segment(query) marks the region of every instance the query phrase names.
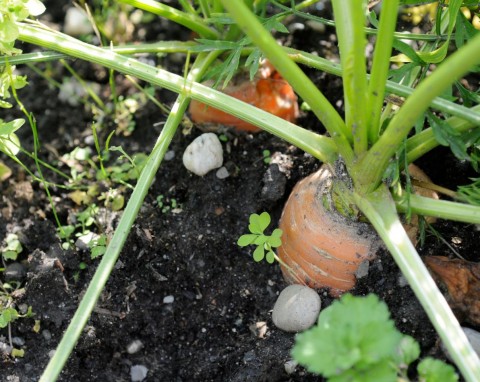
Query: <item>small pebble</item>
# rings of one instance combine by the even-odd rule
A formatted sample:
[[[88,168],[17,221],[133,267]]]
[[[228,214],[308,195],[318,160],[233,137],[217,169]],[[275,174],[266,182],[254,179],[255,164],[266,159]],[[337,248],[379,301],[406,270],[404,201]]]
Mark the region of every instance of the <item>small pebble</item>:
[[[183,155],[183,164],[188,170],[199,176],[203,176],[212,170],[221,167],[223,163],[223,151],[222,146],[217,136],[213,133],[205,133],[196,138],[186,149]]]
[[[169,161],[173,159],[174,159],[175,155],[175,152],[172,150],[165,152],[164,160]]]
[[[135,365],[130,368],[131,381],[134,382],[140,382],[144,380],[147,376],[148,370],[148,368],[143,365]]]
[[[89,233],[83,235],[79,237],[78,238],[75,243],[76,247],[80,250],[88,250],[89,248],[89,243],[95,240],[98,240],[100,236],[97,234],[93,232],[89,232]]]
[[[82,10],[75,7],[72,7],[67,10],[65,14],[64,27],[64,33],[74,36],[89,34],[93,32],[93,28],[91,24],[85,11]]]
[[[52,335],[50,331],[45,329],[46,330],[42,330],[42,334],[43,338],[47,341],[50,341],[52,339]]]
[[[273,323],[280,329],[289,332],[300,332],[309,328],[315,324],[319,314],[321,306],[321,301],[319,296],[313,289],[300,285],[290,285],[281,292],[274,306],[272,316]]]
[[[12,343],[15,345],[20,347],[24,345],[25,344],[25,340],[23,338],[19,337],[13,337],[12,339]]]
[[[165,304],[170,304],[174,302],[174,296],[170,295],[164,297],[163,302]]]
[[[361,263],[360,264],[355,273],[356,278],[359,279],[363,278],[367,276],[369,271],[369,262],[370,261],[366,260]]]
[[[227,169],[225,169],[227,168],[222,166],[222,167],[219,168],[216,173],[216,177],[220,179],[224,179],[229,177],[230,175]]]
[[[288,360],[284,365],[285,372],[289,375],[293,374],[294,373],[296,368],[298,364],[298,362],[292,359],[293,360]]]
[[[127,347],[127,352],[130,354],[134,354],[138,352],[142,349],[144,345],[143,345],[142,341],[138,340],[133,340]]]
[[[24,266],[20,263],[16,262],[9,264],[6,268],[4,272],[5,281],[9,282],[12,281],[23,281],[26,275],[26,270]]]

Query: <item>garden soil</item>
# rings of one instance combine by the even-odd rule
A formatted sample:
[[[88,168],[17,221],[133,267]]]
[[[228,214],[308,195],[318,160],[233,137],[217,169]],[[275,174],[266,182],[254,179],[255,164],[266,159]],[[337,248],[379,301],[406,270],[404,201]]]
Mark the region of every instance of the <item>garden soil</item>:
[[[287,372],[295,337],[276,328],[271,321],[271,311],[279,293],[286,285],[277,264],[254,263],[250,249],[236,246],[237,237],[247,232],[249,214],[267,211],[272,215],[272,230],[278,222],[283,205],[296,182],[319,168],[320,163],[300,150],[266,133],[252,135],[223,129],[224,164],[230,176],[221,180],[214,170],[203,177],[192,175],[182,165],[182,155],[187,145],[202,132],[196,125],[191,130],[186,123],[173,140],[167,157],[156,176],[113,272],[89,321],[59,380],[64,381],[131,381],[131,367],[142,366],[149,370],[145,381],[322,381],[299,366]],[[0,183],[0,238],[16,232],[24,249],[17,261],[23,266],[12,276],[22,282],[23,289],[15,295],[15,303],[20,312],[31,306],[35,317],[17,319],[10,328],[0,330],[1,341],[8,344],[10,335],[16,347],[26,351],[21,358],[2,357],[0,381],[37,381],[74,313],[100,260],[90,258],[90,251],[78,249],[62,250],[52,207],[44,187],[20,167],[2,157],[13,170],[13,176]],[[19,96],[36,120],[40,143],[39,158],[66,172],[71,171],[60,157],[78,146],[95,150],[91,132],[92,113],[83,105],[71,106],[58,100],[58,90],[41,77],[20,67],[29,75],[29,87],[19,91]],[[420,341],[423,355],[445,359],[438,337],[417,300],[388,253],[381,249],[352,293],[359,295],[375,293],[387,303],[398,328]],[[135,127],[131,135],[115,134],[110,145],[121,146],[127,153],[150,152],[166,118],[151,102],[134,115]],[[454,160],[448,149],[440,148],[418,163],[437,184],[453,188],[475,176],[469,165]],[[475,226],[438,221],[434,226],[446,242],[468,259],[479,260],[478,233]],[[336,53],[331,31],[315,32],[293,19],[289,26],[296,29],[286,44],[314,51],[328,57]],[[68,195],[70,191],[54,186],[49,188],[59,222],[66,224],[84,207],[76,205]],[[306,72],[341,110],[342,84],[337,78],[305,68]],[[101,84],[101,98],[108,99],[108,71],[73,60],[71,64],[83,78]],[[427,231],[426,242],[418,247],[422,255],[453,255],[448,246]],[[118,222],[121,212],[111,212],[96,200],[101,209],[96,222],[99,231],[110,234]],[[164,33],[186,33],[159,22],[147,30],[149,38],[169,38]],[[150,57],[157,64],[181,74],[181,60],[175,57]],[[321,133],[324,129],[309,112],[302,112],[298,124]],[[33,151],[33,138],[26,124],[18,133],[26,150]],[[51,72],[58,82],[68,73],[59,63],[39,66]],[[135,90],[121,76],[117,76],[118,92],[126,96]],[[98,135],[102,145],[115,125],[107,120]],[[175,96],[158,88],[156,98],[170,105]],[[44,168],[44,175],[49,181],[61,184],[65,181]],[[56,12],[48,15],[51,22],[60,22],[63,15],[47,3]],[[325,291],[319,291],[324,308],[333,302]],[[20,155],[29,170],[38,174],[32,161]],[[4,119],[21,116],[17,109],[12,109]],[[270,164],[264,160],[264,150],[270,150]],[[101,189],[106,183],[97,182]]]

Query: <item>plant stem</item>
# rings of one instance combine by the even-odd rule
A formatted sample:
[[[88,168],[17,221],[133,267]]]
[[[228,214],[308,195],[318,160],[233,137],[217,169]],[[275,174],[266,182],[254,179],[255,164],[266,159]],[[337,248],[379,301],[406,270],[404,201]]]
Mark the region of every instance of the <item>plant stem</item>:
[[[196,15],[186,13],[164,4],[153,0],[118,0],[118,2],[130,5],[137,8],[153,13],[159,16],[164,17],[178,24],[182,25],[199,34],[202,38],[218,39],[220,36],[218,32],[210,28],[201,18]]]
[[[369,85],[367,101],[368,103],[367,110],[369,141],[372,143],[378,139],[380,130],[380,119],[384,102],[385,90],[385,85],[387,81],[393,42],[393,34],[395,30],[398,7],[399,0],[390,0],[383,3],[380,19],[379,30],[375,44],[375,48]]]
[[[262,25],[248,8],[241,1],[221,0],[224,6],[235,20],[239,26],[255,45],[261,49],[272,64],[280,73],[292,86],[295,90],[309,105],[314,113],[324,125],[336,143],[339,152],[342,156],[347,164],[353,162],[353,151],[349,143],[352,138],[351,131],[347,129],[346,125],[336,110],[312,82],[303,72],[286,54],[269,32],[264,29]]]
[[[438,141],[435,138],[431,127],[407,139],[406,148],[408,163],[411,163],[439,145]],[[444,121],[459,134],[465,132],[473,128],[475,125],[470,122],[460,119],[457,117],[452,117]],[[480,111],[480,105],[477,105],[471,109],[474,111]]]
[[[40,379],[40,382],[52,382],[56,380],[80,336],[113,269],[145,197],[178,126],[182,120],[183,114],[188,106],[189,98],[184,95],[179,95],[153,150],[148,159],[113,236],[101,261],[63,337]],[[219,53],[215,52],[207,56],[199,54],[196,64],[189,75],[191,81],[200,78]]]
[[[267,131],[287,141],[323,161],[334,161],[337,155],[336,146],[332,139],[309,131],[216,90],[164,70],[141,62],[133,58],[120,55],[111,50],[97,47],[84,43],[76,39],[58,32],[45,29],[38,26],[23,23],[19,23],[20,34],[19,39],[37,45],[110,68],[124,74],[128,74],[155,85],[161,86],[169,90],[186,95],[203,103],[229,113],[258,126]]]
[[[467,382],[477,382],[480,374],[480,360],[470,344],[457,320],[408,237],[400,221],[390,194],[386,186],[382,184],[376,191],[365,196],[354,194],[358,206],[375,228],[385,243],[418,299],[422,305],[453,359]]]
[[[161,42],[140,44],[129,44],[120,46],[101,48],[107,50],[112,50],[116,53],[120,54],[131,55],[143,53],[174,53],[178,52],[189,53],[191,48],[198,44],[194,42],[168,41]],[[285,47],[283,49],[293,61],[318,69],[337,76],[342,76],[343,71],[339,65],[316,55]],[[450,115],[458,117],[480,126],[480,110],[474,108],[470,109],[442,98],[437,97],[431,103],[430,107],[438,110]],[[48,51],[42,52],[23,54],[17,56],[7,57],[11,65],[57,60],[61,58],[70,58],[68,55],[56,52]],[[385,87],[387,93],[395,94],[403,97],[407,97],[415,90],[410,87],[398,84],[392,81],[387,81]],[[0,66],[5,64],[6,58],[0,57]],[[251,48],[244,49],[245,54],[251,53]]]
[[[351,0],[347,1],[339,0],[333,0],[332,3],[337,26],[336,31],[338,37],[341,63],[343,71],[343,84],[345,108],[345,120],[347,128],[352,132],[354,151],[357,157],[367,151],[368,147],[367,116],[367,98],[363,95],[367,94],[366,60],[365,55],[366,37],[363,29],[364,17],[363,0]]]
[[[419,195],[411,194],[408,196],[395,197],[395,201],[397,208],[400,212],[405,212],[409,210],[416,214],[432,216],[439,218],[475,224],[480,224],[480,207],[469,204],[455,202],[443,200],[439,200],[421,196]]]
[[[428,107],[433,99],[441,94],[454,82],[467,73],[469,69],[480,63],[480,34],[471,39],[470,42],[446,59],[429,77],[422,81],[396,114],[380,138],[358,164],[353,174],[355,182],[368,193],[378,187],[390,160],[395,154],[417,120]]]

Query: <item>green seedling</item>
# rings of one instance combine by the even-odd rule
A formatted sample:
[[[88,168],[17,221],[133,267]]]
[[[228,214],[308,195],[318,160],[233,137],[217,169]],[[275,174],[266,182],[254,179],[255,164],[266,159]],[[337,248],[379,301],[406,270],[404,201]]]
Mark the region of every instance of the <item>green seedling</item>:
[[[278,260],[277,256],[274,251],[274,248],[280,247],[282,243],[281,241],[282,229],[275,228],[271,235],[265,235],[264,232],[266,228],[270,225],[271,219],[270,215],[264,211],[261,215],[255,214],[250,215],[249,221],[250,223],[248,227],[251,233],[242,235],[238,240],[237,243],[241,248],[249,245],[256,245],[257,247],[253,253],[253,257],[256,262],[260,262],[265,258],[268,263],[273,263],[276,259]]]
[[[24,349],[17,349],[13,347],[11,337],[11,326],[13,322],[20,318],[29,318],[35,316],[30,305],[24,314],[17,311],[15,304],[15,296],[23,293],[19,287],[21,283],[15,283],[5,283],[0,286],[0,329],[6,328],[8,327],[10,347],[11,347],[10,355],[14,358],[19,358],[24,356]]]
[[[181,204],[179,204],[175,198],[167,198],[162,194],[160,194],[156,199],[158,207],[161,209],[162,213],[167,213],[170,211],[175,212],[180,211],[178,210],[182,208]]]
[[[4,260],[16,260],[18,256],[22,251],[23,249],[21,244],[16,234],[11,233],[10,232],[5,239],[6,246],[1,250],[2,256]]]
[[[327,378],[329,382],[342,382],[399,381],[408,382],[408,368],[410,364],[418,359],[420,355],[420,346],[412,337],[403,334],[396,328],[385,303],[380,301],[377,296],[371,294],[366,297],[357,297],[347,294],[322,311],[315,327],[298,335],[292,353],[295,359],[310,371],[322,375]],[[421,382],[454,382],[459,380],[452,366],[431,358],[425,358],[418,365],[417,369]]]
[[[269,150],[263,150],[262,152],[263,160],[265,164],[269,164],[271,161],[271,151]]]

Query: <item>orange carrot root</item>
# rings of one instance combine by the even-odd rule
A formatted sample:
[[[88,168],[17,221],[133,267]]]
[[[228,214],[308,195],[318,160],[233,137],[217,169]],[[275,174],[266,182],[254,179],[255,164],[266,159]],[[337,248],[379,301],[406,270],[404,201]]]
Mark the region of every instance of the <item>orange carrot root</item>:
[[[327,211],[322,202],[322,197],[327,190],[333,176],[327,167],[323,166],[320,170],[301,181],[296,185],[284,208],[279,227],[283,230],[282,245],[278,250],[278,256],[289,267],[282,267],[282,271],[286,280],[291,283],[296,283],[299,279],[307,285],[315,289],[328,288],[330,295],[336,297],[354,287],[356,281],[355,272],[363,261],[373,259],[379,246],[378,237],[370,226],[365,223],[353,222],[334,211]]]
[[[297,98],[291,86],[276,73],[271,66],[265,65],[260,72],[259,76],[252,81],[246,81],[236,86],[235,85],[229,86],[225,89],[224,93],[243,101],[277,116],[291,122],[295,121],[299,113]],[[201,124],[220,124],[228,126],[232,126],[239,130],[250,132],[257,132],[262,130],[256,126],[217,109],[206,105],[193,99],[189,108],[190,115],[193,122]]]

